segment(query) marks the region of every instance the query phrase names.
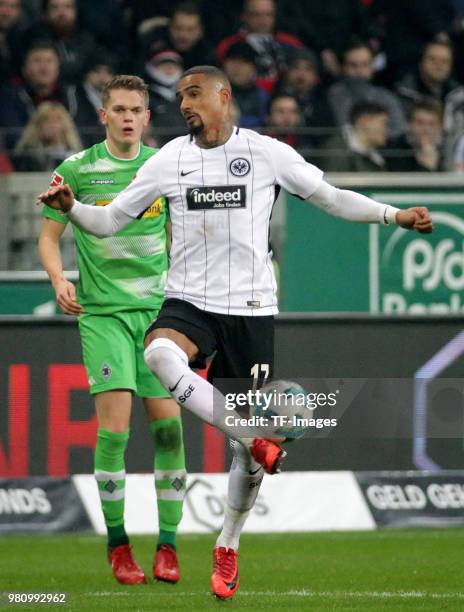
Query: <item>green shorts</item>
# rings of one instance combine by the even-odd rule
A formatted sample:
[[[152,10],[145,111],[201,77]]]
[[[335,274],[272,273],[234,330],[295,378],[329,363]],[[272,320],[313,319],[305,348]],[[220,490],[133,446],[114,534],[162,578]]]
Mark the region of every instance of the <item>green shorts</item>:
[[[82,345],[84,365],[86,367],[91,394],[118,389],[130,389],[139,397],[170,397],[170,395],[147,367],[144,361],[144,349],[143,342],[146,329],[157,315],[158,311],[128,311],[115,313],[110,315],[99,315],[84,313],[79,318],[79,327]]]

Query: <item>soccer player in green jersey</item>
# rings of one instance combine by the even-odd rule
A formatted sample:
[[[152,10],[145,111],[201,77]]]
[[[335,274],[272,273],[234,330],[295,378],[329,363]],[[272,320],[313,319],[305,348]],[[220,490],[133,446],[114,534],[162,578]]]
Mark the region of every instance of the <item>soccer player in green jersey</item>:
[[[146,583],[145,574],[133,557],[124,525],[125,451],[129,436],[132,394],[142,397],[156,448],[154,466],[159,522],[159,536],[153,571],[154,578],[177,583],[179,574],[176,552],[176,530],[181,518],[186,479],[182,429],[179,407],[145,365],[143,341],[145,330],[156,316],[164,298],[164,285],[168,263],[166,237],[166,203],[162,197],[152,203],[138,219],[110,238],[98,238],[74,226],[80,277],[76,293],[75,286],[64,278],[60,254],[59,241],[68,221],[67,216],[48,207],[44,207],[44,218],[39,243],[41,259],[55,290],[58,305],[64,313],[78,316],[84,363],[88,374],[90,393],[94,396],[99,429],[95,452],[95,473],[108,535],[108,555],[117,581],[126,584]],[[149,120],[147,85],[139,77],[122,75],[114,78],[106,85],[100,117],[106,128],[106,140],[65,160],[55,171],[51,185],[69,183],[80,200],[91,206],[105,206],[130,183],[140,166],[157,151],[141,144],[142,133]]]

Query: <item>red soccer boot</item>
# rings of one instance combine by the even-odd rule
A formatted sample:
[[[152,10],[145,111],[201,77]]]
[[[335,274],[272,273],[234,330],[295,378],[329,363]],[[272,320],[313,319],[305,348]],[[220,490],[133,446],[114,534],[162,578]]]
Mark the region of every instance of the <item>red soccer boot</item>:
[[[219,598],[224,599],[231,598],[238,588],[239,584],[238,563],[238,554],[235,550],[216,546],[213,551],[213,573],[211,579],[211,585],[213,593]]]
[[[277,444],[268,440],[260,438],[255,438],[252,443],[250,450],[252,456],[264,469],[269,474],[273,474],[281,472],[281,467],[283,460],[287,453]]]
[[[127,585],[142,584],[146,584],[146,578],[142,569],[133,557],[132,548],[129,544],[124,544],[108,550],[108,559],[112,567],[113,574],[119,583]]]
[[[180,580],[179,568],[176,551],[173,547],[167,544],[163,544],[159,548],[156,553],[153,570],[153,577],[157,580],[172,583],[176,583]]]

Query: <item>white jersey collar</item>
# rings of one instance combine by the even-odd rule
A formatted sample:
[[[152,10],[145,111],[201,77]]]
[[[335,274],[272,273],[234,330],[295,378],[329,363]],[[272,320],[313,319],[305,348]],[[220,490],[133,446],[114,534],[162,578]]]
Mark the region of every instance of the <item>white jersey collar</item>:
[[[107,152],[110,157],[119,161],[133,161],[137,159],[140,154],[141,148],[141,144],[139,141],[139,146],[136,155],[131,158],[123,158],[116,156],[110,152],[107,141],[105,138],[104,144]]]

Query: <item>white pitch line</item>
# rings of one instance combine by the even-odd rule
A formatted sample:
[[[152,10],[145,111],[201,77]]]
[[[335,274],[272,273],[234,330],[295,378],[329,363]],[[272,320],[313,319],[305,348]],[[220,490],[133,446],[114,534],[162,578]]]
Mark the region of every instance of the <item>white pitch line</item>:
[[[83,593],[76,596],[77,597],[82,597],[80,596],[89,597],[95,597],[116,596],[129,596],[130,594],[129,592],[109,591],[104,591],[100,592],[95,592]]]
[[[313,598],[317,597],[356,598],[366,598],[391,599],[395,598],[406,599],[464,599],[464,593],[460,592],[431,593],[420,591],[312,591],[304,590],[276,591],[237,591],[238,596],[261,596],[274,597],[278,596],[295,597],[304,597]],[[132,596],[134,592],[102,591],[104,592],[91,592],[80,595],[85,597],[122,596]],[[180,597],[185,596],[211,595],[211,592],[200,592],[198,591],[186,592],[175,591],[175,595]],[[155,589],[144,594],[156,596],[163,594]]]
[[[241,595],[250,596],[280,596],[278,595],[301,597],[335,597],[360,598],[364,597],[375,598],[386,598],[437,599],[464,599],[464,593],[460,592],[450,593],[432,593],[417,591],[320,591],[298,590],[291,590],[286,592],[270,591],[255,592],[245,591],[238,591]]]

